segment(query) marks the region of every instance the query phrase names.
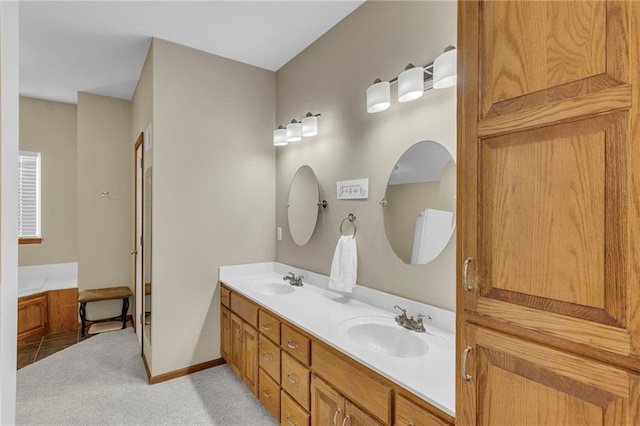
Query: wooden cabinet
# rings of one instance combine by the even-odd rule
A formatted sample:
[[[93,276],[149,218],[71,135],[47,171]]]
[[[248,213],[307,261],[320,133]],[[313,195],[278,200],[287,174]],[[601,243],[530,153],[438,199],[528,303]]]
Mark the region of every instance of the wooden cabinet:
[[[286,352],[282,354],[282,370],[281,385],[284,390],[302,406],[305,410],[309,410],[309,396],[310,374],[308,368],[298,362]]]
[[[256,330],[232,312],[230,316],[231,340],[229,355],[231,368],[243,381],[252,392],[257,396],[258,394],[258,336]]]
[[[281,425],[288,426],[309,426],[310,422],[310,416],[308,412],[301,407],[283,390],[281,393],[281,412],[280,419]]]
[[[308,366],[310,362],[310,339],[290,326],[283,324],[282,327],[282,348],[303,364]]]
[[[229,363],[231,363],[230,352],[231,354],[231,341],[232,337],[231,326],[231,314],[229,310],[225,307],[221,307],[221,355],[223,359]]]
[[[47,293],[41,293],[35,295],[23,297],[19,299],[17,310],[17,321],[18,327],[17,334],[18,342],[24,342],[29,340],[46,334],[48,327],[47,319],[48,317]]]
[[[265,372],[261,367],[259,373],[259,392],[258,396],[260,400],[274,417],[279,420],[280,416],[280,385],[267,374]]]
[[[243,345],[244,369],[242,378],[246,386],[257,396],[258,394],[258,336],[257,331],[247,323],[243,323],[243,330],[242,335]]]
[[[506,424],[625,425],[637,424],[640,417],[640,375],[591,359],[548,347],[479,326],[465,325],[462,332],[472,351],[465,366],[469,381],[464,384],[463,393],[467,402],[464,409],[457,413],[457,420],[462,424]]]
[[[316,339],[274,313],[223,287],[224,300],[229,300],[230,310],[221,305],[221,326],[222,352],[231,367],[277,420],[286,426],[332,425],[335,416],[336,426],[365,426],[398,424],[407,424],[435,426],[450,424],[446,422],[436,423],[440,419],[409,400],[405,403],[396,396],[396,418],[393,418],[394,396],[401,389],[384,378],[356,361]],[[454,421],[451,417],[441,412],[440,417]]]
[[[238,316],[232,313],[230,319],[231,331],[230,360],[229,364],[233,371],[242,379],[244,368],[244,347],[242,338],[243,322]]]
[[[275,380],[279,385],[281,374],[281,348],[260,333],[259,342],[259,366]]]
[[[348,400],[317,376],[313,376],[311,387],[311,426],[338,425],[361,426],[381,426],[381,423]]]
[[[636,138],[640,137],[640,76],[638,47],[640,40],[640,5],[632,1],[560,2],[485,1],[459,3],[458,170],[458,331],[458,369],[456,421],[461,424],[593,424],[637,424],[639,417],[636,373],[640,371],[640,292],[638,288],[640,273],[640,154]],[[464,380],[462,372],[466,367],[470,380]]]
[[[349,360],[344,356],[324,344],[314,341],[312,348],[312,368],[315,373],[330,383],[344,395],[374,415],[386,424],[391,424],[391,403],[393,391],[391,386],[371,374],[360,365]]]
[[[276,318],[263,310],[259,310],[258,329],[261,335],[267,337],[276,344],[279,345],[280,343],[280,321]]]

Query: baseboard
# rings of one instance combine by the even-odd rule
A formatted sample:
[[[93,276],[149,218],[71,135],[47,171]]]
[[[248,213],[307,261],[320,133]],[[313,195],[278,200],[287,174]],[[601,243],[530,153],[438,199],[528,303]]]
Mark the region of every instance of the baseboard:
[[[147,369],[147,374],[149,377],[149,384],[155,384],[173,379],[197,372],[220,365],[227,363],[221,358],[209,361],[194,365],[181,369],[173,371],[156,376],[151,376],[145,358],[145,366]],[[143,357],[144,360],[144,354]]]

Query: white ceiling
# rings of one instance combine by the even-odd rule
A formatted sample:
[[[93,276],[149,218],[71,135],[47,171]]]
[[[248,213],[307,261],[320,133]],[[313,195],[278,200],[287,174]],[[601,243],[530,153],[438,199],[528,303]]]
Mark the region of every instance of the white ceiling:
[[[20,95],[76,104],[78,91],[131,100],[150,44],[151,37],[156,37],[269,70],[276,71],[359,6],[364,1],[74,1],[23,1],[19,5],[20,41]]]

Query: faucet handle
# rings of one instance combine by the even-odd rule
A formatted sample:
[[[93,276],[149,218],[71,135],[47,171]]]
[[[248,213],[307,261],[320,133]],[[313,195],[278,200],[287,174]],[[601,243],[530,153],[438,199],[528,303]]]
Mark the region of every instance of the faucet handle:
[[[405,317],[406,315],[406,311],[407,313],[406,309],[404,309],[397,305],[396,306],[395,304],[394,309],[400,310]]]
[[[420,322],[422,322],[424,317],[425,319],[426,317],[426,322],[430,322],[432,321],[432,317],[428,315],[423,314],[419,314],[417,316],[417,320]]]

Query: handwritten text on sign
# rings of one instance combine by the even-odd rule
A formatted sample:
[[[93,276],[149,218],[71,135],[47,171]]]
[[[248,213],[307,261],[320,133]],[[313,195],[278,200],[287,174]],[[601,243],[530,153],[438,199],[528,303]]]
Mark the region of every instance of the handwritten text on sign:
[[[368,199],[368,178],[363,178],[365,179],[360,179],[344,181],[337,181],[337,199]]]

